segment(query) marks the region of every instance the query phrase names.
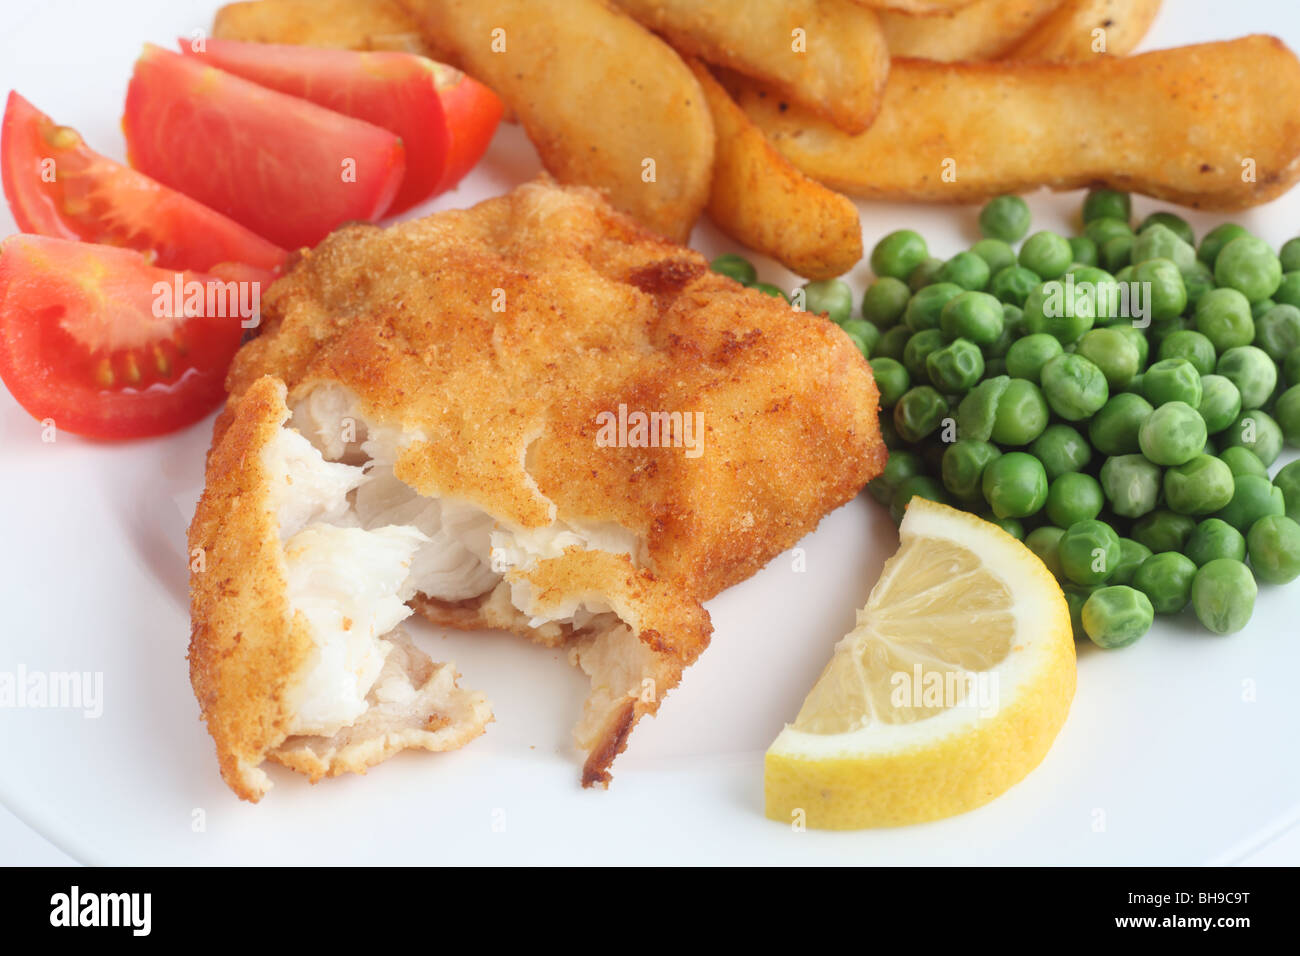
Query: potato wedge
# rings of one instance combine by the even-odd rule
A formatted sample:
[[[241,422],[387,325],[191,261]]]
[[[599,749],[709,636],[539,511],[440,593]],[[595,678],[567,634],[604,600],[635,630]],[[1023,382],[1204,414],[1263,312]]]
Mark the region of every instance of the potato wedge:
[[[881,113],[869,131],[854,137],[752,85],[741,91],[739,103],[779,150],[808,175],[836,189],[868,198],[961,202],[1044,186],[1060,189],[1102,184],[1206,209],[1231,210],[1257,205],[1286,191],[1300,176],[1300,60],[1277,38],[1256,35],[1238,40],[1183,47],[1131,57],[1100,57],[1086,64],[1009,63],[939,64],[916,60],[895,60]]]
[[[925,59],[943,62],[996,59],[1015,47],[1020,41],[1067,0],[976,0],[967,6],[943,15],[919,16],[891,11],[881,11],[879,16],[889,50],[893,56]]]
[[[225,5],[218,10],[213,25],[213,35],[219,39],[363,50],[396,50],[427,55],[428,51],[413,20],[392,0],[249,0]]]
[[[451,63],[493,88],[517,114],[547,170],[561,182],[588,185],[604,190],[611,203],[661,234],[684,242],[708,199],[713,162],[714,133],[710,113],[694,74],[671,47],[627,16],[598,0],[569,0],[556,4],[519,0],[401,0],[438,58]]]
[[[1160,8],[1160,0],[1067,0],[1064,4],[1027,34],[1004,55],[1008,59],[1047,61],[1085,61],[1106,53],[1123,57],[1132,52],[1145,36]]]
[[[666,37],[676,49],[759,80],[849,132],[862,132],[868,127],[878,111],[891,59],[876,12],[847,0],[700,0],[614,0],[615,4],[644,25]]]
[[[971,4],[974,0],[853,0],[860,5],[881,10],[890,10],[908,13],[914,15],[935,15],[947,13],[960,9]]]
[[[828,279],[846,273],[862,258],[863,249],[858,209],[851,200],[806,177],[773,147],[701,62],[691,61],[713,116],[716,139],[713,177],[707,213],[723,232],[754,250],[774,258],[795,273],[809,279]]]

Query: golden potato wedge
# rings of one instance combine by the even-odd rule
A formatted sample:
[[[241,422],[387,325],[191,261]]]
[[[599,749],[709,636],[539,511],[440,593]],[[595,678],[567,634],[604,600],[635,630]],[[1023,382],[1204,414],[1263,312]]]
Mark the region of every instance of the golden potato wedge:
[[[943,62],[996,59],[1013,48],[1042,21],[1068,0],[975,0],[971,4],[946,14],[922,16],[883,10],[879,15],[889,51],[893,56],[925,59]]]
[[[676,49],[759,80],[849,132],[863,132],[878,111],[891,59],[876,12],[847,0],[700,0],[614,0],[615,4],[644,25],[667,38]]]
[[[857,4],[880,10],[889,10],[903,12],[915,15],[935,15],[947,13],[963,8],[971,4],[974,0],[854,0]]]
[[[863,249],[858,209],[850,199],[813,181],[797,170],[774,148],[700,61],[691,62],[713,116],[716,138],[713,176],[707,212],[721,231],[749,247],[771,257],[803,277],[816,280],[836,277],[848,271],[862,258]]]
[[[1053,14],[1046,18],[1004,54],[1007,59],[1046,61],[1086,61],[1102,54],[1125,56],[1132,52],[1145,36],[1160,8],[1160,0],[1067,0]]]
[[[663,235],[684,242],[708,199],[713,161],[714,136],[711,116],[694,74],[671,47],[629,17],[597,0],[569,0],[554,4],[523,0],[400,0],[439,59],[449,62],[493,88],[516,113],[549,172],[559,181],[602,188],[612,204]]]
[[[249,0],[225,5],[218,10],[213,25],[213,35],[219,39],[362,50],[396,50],[426,55],[428,51],[413,20],[392,0]]]
[[[1300,60],[1277,38],[1256,35],[1237,40],[1176,48],[1132,57],[1101,57],[1084,64],[1006,62],[942,65],[918,60],[895,60],[880,115],[869,131],[854,137],[752,85],[741,91],[739,103],[779,150],[805,173],[837,190],[868,198],[961,202],[1044,186],[1060,189],[1102,184],[1206,209],[1231,210],[1257,205],[1286,191],[1300,176]]]

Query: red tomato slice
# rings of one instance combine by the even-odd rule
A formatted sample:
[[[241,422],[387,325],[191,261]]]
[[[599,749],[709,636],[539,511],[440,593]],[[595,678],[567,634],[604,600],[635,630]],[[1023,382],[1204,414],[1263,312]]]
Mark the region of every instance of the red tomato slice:
[[[10,92],[0,135],[0,170],[5,194],[19,228],[25,232],[136,249],[160,267],[209,270],[223,263],[241,263],[268,271],[280,269],[287,257],[287,252],[210,208],[88,148],[75,129],[59,126],[17,93]]]
[[[37,236],[17,235],[0,242],[0,376],[16,400],[38,420],[52,419],[58,429],[94,438],[132,438],[166,433],[202,418],[225,398],[224,376],[243,334],[241,306],[258,305],[261,290],[200,273],[171,271],[153,267],[136,251]],[[202,305],[190,298],[198,291]]]
[[[450,137],[436,85],[433,61],[402,52],[367,52],[205,39],[200,50],[195,42],[180,40],[181,53],[270,89],[308,100],[328,109],[372,123],[399,136],[405,149],[406,169],[404,180],[387,213],[399,213],[432,196],[442,179]]]
[[[491,89],[456,69],[438,62],[435,66],[438,87],[450,134],[450,140],[443,178],[436,191],[442,192],[455,188],[461,180],[480,160],[490,144],[504,111],[503,103]]]
[[[314,244],[343,222],[376,219],[388,208],[402,181],[405,153],[397,136],[376,126],[266,88],[153,45],[147,45],[136,64],[128,90],[123,124],[131,163],[146,174],[206,204],[278,244],[290,248]]]

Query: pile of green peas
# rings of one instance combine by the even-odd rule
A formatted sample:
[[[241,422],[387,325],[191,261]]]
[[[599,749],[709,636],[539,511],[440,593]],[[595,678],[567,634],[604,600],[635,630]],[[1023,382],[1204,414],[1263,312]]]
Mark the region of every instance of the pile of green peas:
[[[1086,194],[1081,234],[1070,238],[1045,230],[1029,236],[1030,212],[1022,198],[1008,194],[991,200],[978,216],[982,239],[946,261],[931,256],[925,240],[911,229],[893,232],[878,241],[869,258],[875,275],[855,316],[852,290],[841,279],[807,283],[798,292],[805,309],[838,323],[870,362],[879,391],[889,462],[867,489],[898,520],[916,495],[974,512],[1026,542],[1062,584],[1076,634],[1108,649],[1130,645],[1149,630],[1155,614],[1176,614],[1190,606],[1204,627],[1220,635],[1239,631],[1252,616],[1258,583],[1284,584],[1300,576],[1300,459],[1270,474],[1285,445],[1300,448],[1300,236],[1276,250],[1235,223],[1224,223],[1197,241],[1190,224],[1171,212],[1156,212],[1134,227],[1129,194],[1100,188]],[[781,291],[759,283],[752,265],[739,256],[723,256],[713,268],[772,295]]]

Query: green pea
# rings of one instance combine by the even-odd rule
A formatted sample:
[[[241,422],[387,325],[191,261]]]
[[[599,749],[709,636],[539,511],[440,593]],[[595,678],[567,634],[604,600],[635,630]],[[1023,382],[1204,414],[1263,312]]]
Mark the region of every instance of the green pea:
[[[1041,462],[1050,482],[1065,474],[1084,470],[1091,461],[1092,449],[1080,433],[1069,425],[1054,424],[1047,427],[1043,432],[1030,446],[1030,453]]]
[[[1014,309],[1014,307],[1004,306],[1004,322],[1001,334],[992,342],[982,345],[981,349],[986,359],[995,359],[1004,358],[1016,337],[1012,331],[1005,323],[1006,309]]]
[[[1209,561],[1198,570],[1193,581],[1191,601],[1198,620],[1209,630],[1220,635],[1236,632],[1245,627],[1252,615],[1258,590],[1254,577],[1244,563],[1224,558]]]
[[[958,285],[967,290],[982,290],[988,284],[990,277],[990,269],[988,263],[979,255],[969,250],[957,254],[947,261],[938,275],[939,282],[948,282]]]
[[[959,394],[967,391],[980,381],[985,369],[983,356],[978,346],[966,339],[958,338],[947,345],[928,354],[926,363],[929,379],[939,391],[945,394]]]
[[[1155,553],[1174,551],[1182,552],[1196,525],[1196,521],[1188,516],[1177,514],[1166,509],[1158,509],[1143,516],[1135,522],[1131,531],[1131,536]]]
[[[989,292],[1004,303],[1022,307],[1030,293],[1041,284],[1041,280],[1035,272],[1017,265],[1012,265],[995,272],[989,284]]]
[[[1070,581],[1083,586],[1096,586],[1104,583],[1119,563],[1121,555],[1119,537],[1109,525],[1095,518],[1075,522],[1067,527],[1059,543],[1059,554],[1063,572]]]
[[[1300,308],[1287,304],[1280,304],[1272,307],[1257,320],[1254,343],[1264,351],[1273,362],[1282,363],[1290,353],[1300,347]],[[1293,384],[1297,384],[1294,380],[1288,379]]]
[[[1285,511],[1286,515],[1294,520],[1300,521],[1300,459],[1285,466],[1274,476],[1273,483],[1278,490],[1283,494]]]
[[[1062,475],[1051,482],[1045,507],[1048,518],[1055,526],[1066,528],[1076,522],[1096,518],[1100,513],[1104,504],[1102,489],[1097,480],[1087,473],[1071,472]]]
[[[1060,564],[1059,555],[1059,542],[1064,532],[1062,528],[1045,525],[1030,532],[1024,540],[1025,544],[1043,563],[1054,577],[1061,578],[1063,574]]]
[[[1161,490],[1161,469],[1149,461],[1141,454],[1110,456],[1103,464],[1100,473],[1100,479],[1105,495],[1115,513],[1121,517],[1138,518],[1154,510]]]
[[[1222,434],[1221,443],[1224,447],[1241,446],[1248,448],[1256,454],[1266,467],[1272,465],[1281,452],[1284,441],[1280,426],[1271,416],[1261,410],[1243,411],[1233,423]]]
[[[1230,446],[1220,450],[1218,457],[1228,465],[1235,479],[1244,475],[1250,475],[1267,478],[1268,474],[1266,466],[1251,449],[1240,446]]]
[[[1132,250],[1132,263],[1136,266],[1153,259],[1166,259],[1172,261],[1179,271],[1189,270],[1197,260],[1195,249],[1175,232],[1163,224],[1155,224],[1139,232]]]
[[[1278,304],[1275,300],[1270,298],[1250,303],[1252,319],[1257,320]]]
[[[1107,456],[1134,454],[1140,451],[1139,434],[1142,426],[1154,411],[1152,405],[1139,395],[1131,393],[1123,393],[1112,396],[1092,418],[1089,424],[1089,436],[1093,446]]]
[[[1164,211],[1150,213],[1139,225],[1137,231],[1140,234],[1155,225],[1162,225],[1170,229],[1182,240],[1190,245],[1195,245],[1195,236],[1191,225],[1184,219],[1171,212]]]
[[[963,294],[964,290],[961,286],[948,282],[936,282],[921,289],[913,295],[905,311],[904,322],[915,332],[939,328],[941,315],[944,308],[951,300]]]
[[[982,235],[1007,242],[1015,242],[1024,237],[1030,226],[1031,215],[1027,204],[1021,197],[1007,194],[996,197],[988,202],[981,211],[979,218],[979,224]]]
[[[1121,221],[1127,224],[1131,217],[1131,200],[1128,193],[1105,188],[1094,188],[1087,193],[1082,208],[1082,220],[1086,224],[1105,217]]]
[[[1039,437],[1047,426],[1049,415],[1048,407],[1039,388],[1031,382],[1023,379],[1011,379],[997,401],[991,437],[998,445],[1015,446],[1027,445]]]
[[[1266,477],[1250,475],[1235,476],[1234,492],[1232,499],[1216,516],[1245,534],[1256,521],[1269,515],[1285,515],[1286,507],[1282,491],[1271,483]]]
[[[1088,597],[1081,610],[1080,621],[1087,636],[1101,648],[1116,649],[1131,645],[1149,631],[1153,620],[1153,608],[1147,596],[1134,588],[1123,585],[1115,585],[1097,589]]]
[[[870,259],[872,269],[877,276],[888,276],[900,279],[907,279],[915,268],[927,259],[929,254],[925,240],[916,232],[904,229],[893,232],[882,238],[873,249]]]
[[[1203,396],[1203,387],[1200,375],[1192,363],[1184,359],[1163,359],[1151,365],[1143,375],[1143,392],[1148,401],[1157,408],[1169,402],[1182,402],[1194,408],[1198,406]]]
[[[873,350],[881,339],[881,332],[876,326],[864,320],[851,318],[842,323],[841,327],[858,346],[865,358],[870,358]]]
[[[907,278],[909,289],[914,293],[925,287],[938,281],[937,276],[945,264],[944,260],[933,257],[927,257],[910,272]]]
[[[907,506],[914,497],[919,497],[945,504],[950,503],[950,499],[941,485],[928,475],[917,475],[906,479],[900,483],[890,503],[890,513],[896,524],[901,522],[906,510]]]
[[[789,298],[783,290],[771,283],[759,282],[751,284],[749,288],[762,294],[775,298],[779,298],[789,302]]]
[[[896,325],[883,333],[873,351],[873,358],[889,358],[901,361],[907,344],[912,336],[912,330],[904,325]]]
[[[1194,264],[1192,269],[1184,272],[1182,276],[1186,293],[1187,305],[1192,312],[1202,296],[1215,288],[1215,282],[1212,270],[1204,264],[1198,261]]]
[[[1099,264],[1109,272],[1114,273],[1126,267],[1131,265],[1132,249],[1136,238],[1131,235],[1123,235],[1111,238],[1101,245],[1098,258]]]
[[[982,476],[987,465],[1002,454],[996,446],[988,442],[971,440],[959,440],[947,447],[942,459],[941,470],[944,487],[957,499],[966,503],[983,503],[982,492]]]
[[[1050,360],[1064,353],[1064,348],[1056,337],[1046,333],[1037,333],[1028,335],[1013,342],[1008,350],[1006,358],[1008,374],[1015,378],[1025,379],[1036,383],[1040,381],[1042,367]]]
[[[1201,333],[1189,330],[1182,330],[1173,333],[1160,342],[1158,354],[1159,360],[1178,358],[1189,361],[1201,376],[1208,375],[1215,371],[1216,353],[1212,342]]]
[[[984,520],[996,525],[1008,534],[1017,539],[1023,541],[1025,537],[1025,529],[1022,522],[1014,518],[1000,518],[990,512],[982,512],[979,516]]]
[[[1228,465],[1216,457],[1201,453],[1185,463],[1168,469],[1165,474],[1163,487],[1166,502],[1172,511],[1185,515],[1206,515],[1220,510],[1231,501],[1235,485],[1234,477]]]
[[[1242,533],[1221,519],[1211,517],[1200,522],[1186,542],[1184,551],[1188,558],[1198,567],[1218,558],[1229,558],[1244,562],[1246,555],[1246,542]]]
[[[1205,422],[1194,407],[1184,402],[1174,401],[1158,406],[1146,420],[1139,430],[1139,443],[1142,453],[1155,464],[1167,466],[1182,465],[1198,454],[1204,446],[1208,435]]]
[[[1171,551],[1155,553],[1148,557],[1136,571],[1133,577],[1132,586],[1142,592],[1149,600],[1155,612],[1161,614],[1174,614],[1183,610],[1190,600],[1193,581],[1197,572],[1197,567],[1187,556]]]
[[[1180,317],[1188,303],[1187,289],[1180,268],[1172,260],[1165,258],[1152,258],[1141,262],[1134,268],[1133,281],[1147,289],[1147,301],[1150,317],[1155,323]]]
[[[1072,254],[1072,262],[1095,267],[1099,262],[1099,250],[1097,244],[1086,236],[1079,236],[1068,239]]]
[[[1004,315],[1002,303],[993,296],[983,292],[967,291],[950,298],[943,306],[939,318],[939,326],[948,339],[965,338],[979,345],[987,345],[997,341],[1003,330]]]
[[[1040,231],[1026,239],[1020,250],[1018,260],[1020,265],[1038,274],[1041,279],[1048,280],[1062,276],[1071,264],[1073,256],[1072,250],[1067,239],[1051,231]]]
[[[985,499],[996,516],[1000,518],[1022,518],[1037,513],[1045,504],[1048,492],[1048,482],[1042,465],[1037,459],[1023,452],[1010,452],[990,462],[984,471],[982,478],[982,488]]]
[[[913,388],[900,397],[894,408],[894,424],[899,434],[905,441],[914,442],[919,441],[938,429],[942,422],[949,412],[948,402],[933,387],[921,385]]]
[[[1236,288],[1218,288],[1203,295],[1195,308],[1196,328],[1210,339],[1219,354],[1231,348],[1250,344],[1255,334],[1255,325],[1248,299]]]
[[[1270,584],[1286,584],[1300,576],[1300,525],[1286,515],[1269,515],[1259,519],[1250,528],[1246,538],[1251,568],[1258,579]]]
[[[1055,413],[1068,421],[1080,421],[1089,417],[1102,407],[1110,396],[1105,376],[1097,366],[1082,356],[1068,353],[1049,360],[1043,367],[1041,373],[1042,388],[1047,401]]]
[[[1124,238],[1135,239],[1136,236],[1126,217],[1100,217],[1087,222],[1084,229],[1084,235],[1100,247],[1104,246],[1107,242],[1117,238]]]
[[[810,313],[824,315],[837,324],[842,324],[849,319],[852,313],[853,301],[852,290],[847,283],[839,279],[832,279],[805,283],[801,288],[804,294],[805,310]]]
[[[1139,370],[1146,369],[1150,353],[1150,344],[1144,331],[1131,325],[1117,325],[1116,329],[1127,336],[1137,348],[1139,356]],[[1130,391],[1132,384],[1130,380]]]
[[[1274,404],[1273,414],[1283,435],[1286,444],[1296,447],[1300,447],[1300,385],[1293,385],[1282,393]]]
[[[1014,267],[1017,261],[1016,253],[1008,243],[1002,240],[993,238],[986,238],[978,241],[971,246],[970,251],[984,260],[989,270],[990,278],[1005,268]]]
[[[1261,300],[1272,304],[1283,304],[1295,307],[1300,307],[1300,271],[1289,271],[1283,273],[1282,280],[1278,288],[1270,299]]]
[[[1068,281],[1051,280],[1045,282],[1030,293],[1025,302],[1024,313],[1026,329],[1032,334],[1047,333],[1057,337],[1065,346],[1074,343],[1094,325],[1096,317],[1096,300],[1087,288]]]
[[[1282,276],[1281,262],[1270,246],[1264,241],[1251,236],[1242,236],[1228,242],[1221,250],[1215,264],[1215,280],[1221,286],[1236,289],[1252,302],[1271,297],[1281,284]]]
[[[1249,235],[1248,231],[1238,224],[1228,222],[1219,225],[1206,234],[1202,241],[1198,250],[1198,259],[1208,266],[1213,267],[1222,248],[1229,242],[1241,236]]]
[[[957,429],[959,438],[987,441],[991,438],[999,401],[1011,380],[1004,375],[987,378],[972,389],[960,402],[957,413]]]
[[[873,323],[882,330],[886,330],[894,326],[901,320],[911,295],[909,288],[902,280],[893,277],[885,276],[876,279],[869,285],[864,295],[861,310],[862,318]]]
[[[894,359],[886,357],[875,357],[869,361],[880,396],[881,408],[892,408],[906,391],[910,388],[910,376],[902,364]]]
[[[928,380],[928,372],[927,359],[929,354],[945,345],[945,340],[940,330],[935,327],[917,332],[909,338],[903,352],[902,361],[908,372],[914,382],[924,382]]]
[[[1282,363],[1283,374],[1286,381],[1291,384],[1300,384],[1300,346],[1288,352]]]
[[[1281,247],[1279,258],[1285,271],[1293,271],[1300,270],[1300,236],[1289,240]]]
[[[1219,375],[1205,375],[1201,377],[1202,397],[1196,408],[1206,424],[1208,434],[1215,435],[1227,428],[1235,421],[1242,408],[1241,394],[1236,385],[1227,378]]]
[[[712,271],[729,277],[743,285],[753,285],[757,280],[757,270],[749,260],[737,254],[724,254],[715,258],[710,265]]]
[[[890,452],[882,473],[868,483],[867,490],[880,503],[888,506],[901,483],[908,478],[925,474],[926,468],[921,456],[909,450],[899,450]]]
[[[1108,580],[1112,584],[1130,585],[1137,569],[1152,553],[1145,545],[1126,537],[1120,537],[1120,560]]]
[[[1113,391],[1124,389],[1138,371],[1140,360],[1138,348],[1131,338],[1116,328],[1102,328],[1089,331],[1078,341],[1076,352],[1096,365],[1104,374],[1109,388]]]
[[[1236,385],[1240,393],[1243,407],[1247,409],[1255,409],[1263,406],[1277,385],[1277,367],[1263,350],[1252,346],[1238,346],[1224,352],[1219,358],[1216,368],[1217,374],[1227,378]]]

